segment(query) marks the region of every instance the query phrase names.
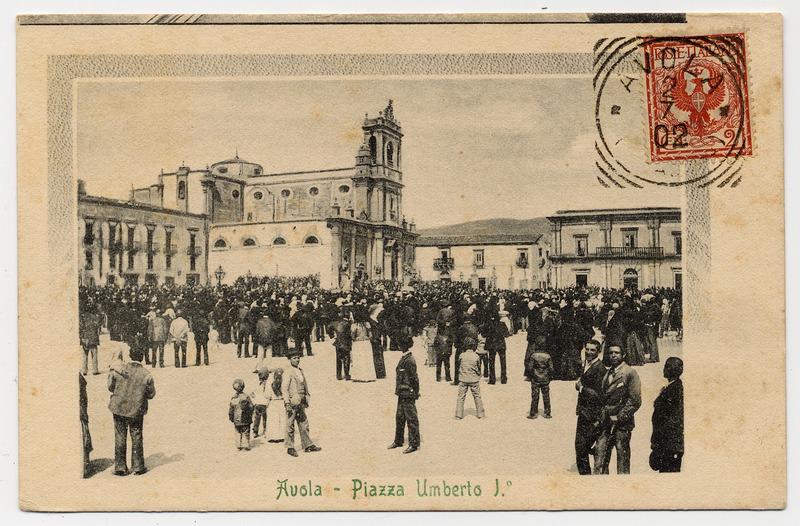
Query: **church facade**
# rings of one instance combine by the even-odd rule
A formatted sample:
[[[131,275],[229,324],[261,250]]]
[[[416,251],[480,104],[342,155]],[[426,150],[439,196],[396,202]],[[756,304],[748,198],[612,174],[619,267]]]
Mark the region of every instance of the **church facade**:
[[[161,173],[153,185],[132,190],[130,202],[151,209],[163,209],[207,218],[208,225],[203,241],[206,273],[199,281],[212,284],[230,282],[239,276],[248,274],[292,276],[318,274],[323,287],[349,289],[361,281],[386,279],[405,282],[412,276],[414,267],[415,225],[407,222],[403,215],[402,130],[390,102],[376,117],[366,116],[362,124],[363,140],[357,152],[354,165],[323,170],[267,173],[262,165],[235,157],[198,170],[183,166],[170,173]]]

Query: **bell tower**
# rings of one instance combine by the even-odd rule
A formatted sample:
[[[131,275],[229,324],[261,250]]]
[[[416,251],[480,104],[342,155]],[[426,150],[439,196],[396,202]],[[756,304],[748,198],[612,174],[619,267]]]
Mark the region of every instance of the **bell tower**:
[[[392,100],[389,100],[385,109],[379,112],[377,117],[370,118],[367,113],[362,126],[363,134],[363,142],[356,156],[356,171],[355,184],[356,188],[355,211],[357,217],[365,217],[372,222],[387,222],[399,225],[402,219],[402,168],[401,145],[403,136],[399,122],[395,119]]]
[[[366,114],[362,128],[364,135],[364,143],[368,147],[372,163],[378,169],[379,175],[400,181],[402,179],[401,144],[403,136],[399,122],[394,118],[393,102],[390,98],[384,110],[379,112],[377,117],[371,118]]]

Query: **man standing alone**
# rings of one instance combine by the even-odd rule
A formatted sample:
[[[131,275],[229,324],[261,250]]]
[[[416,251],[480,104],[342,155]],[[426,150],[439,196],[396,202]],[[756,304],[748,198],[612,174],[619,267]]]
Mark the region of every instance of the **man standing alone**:
[[[398,347],[404,352],[396,367],[396,389],[395,393],[398,398],[396,413],[396,420],[395,439],[388,449],[400,448],[404,443],[405,428],[407,423],[409,438],[409,446],[402,453],[412,453],[418,450],[420,445],[419,422],[415,402],[420,397],[418,377],[416,363],[411,351],[412,341],[406,330],[396,335]]]
[[[109,408],[113,415],[115,428],[115,462],[114,475],[122,476],[130,474],[127,465],[127,436],[130,432],[132,446],[131,462],[134,475],[143,475],[147,471],[144,461],[143,438],[143,420],[148,408],[148,400],[155,396],[154,381],[149,371],[142,366],[141,361],[144,355],[141,350],[135,348],[130,350],[130,362],[111,370],[108,377],[108,389],[111,393]]]
[[[301,356],[299,350],[295,349],[288,356],[291,366],[285,372],[281,388],[287,415],[287,425],[285,442],[288,454],[294,457],[299,456],[295,448],[294,433],[294,427],[296,422],[301,438],[301,444],[305,452],[316,452],[322,449],[315,445],[311,439],[308,420],[305,409],[309,406],[308,401],[310,394],[304,373],[299,366]]]
[[[654,403],[654,410],[652,416],[651,454],[650,459],[651,468],[662,473],[680,472],[684,447],[684,416],[683,389],[681,377],[683,370],[683,361],[676,357],[668,357],[664,366],[664,377],[670,382],[661,391]]]

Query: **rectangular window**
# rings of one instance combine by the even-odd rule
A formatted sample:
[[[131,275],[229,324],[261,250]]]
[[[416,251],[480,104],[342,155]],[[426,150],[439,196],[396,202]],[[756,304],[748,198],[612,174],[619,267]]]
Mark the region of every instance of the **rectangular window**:
[[[195,272],[196,268],[196,234],[190,232],[190,240],[189,244],[190,250],[190,270]]]
[[[584,234],[574,236],[575,242],[575,255],[584,257],[588,255],[588,235]]]
[[[92,270],[93,268],[93,254],[91,250],[86,250],[85,253],[85,269],[88,270]]]
[[[93,245],[94,241],[93,221],[86,220],[85,225],[84,244],[89,245]]]
[[[622,229],[623,239],[623,246],[626,248],[636,248],[638,244],[637,241],[638,233],[638,229]]]
[[[116,230],[116,225],[109,224],[109,236],[108,240],[109,256],[109,269],[116,269]]]
[[[483,268],[484,266],[484,251],[483,249],[473,250],[474,258],[474,265],[478,268]]]
[[[676,256],[677,255],[681,255],[682,253],[682,237],[680,232],[673,232],[674,248]]]
[[[541,257],[542,257],[543,250],[540,246],[538,249],[538,256]]]
[[[148,228],[147,233],[147,238],[146,242],[147,246],[147,270],[153,270],[154,266],[154,230]]]
[[[445,249],[441,249],[440,254],[442,259],[446,259],[450,257],[450,250],[447,248],[443,248]]]
[[[165,263],[166,269],[171,269],[172,257],[173,251],[173,247],[171,242],[172,240],[172,231],[165,231]]]
[[[517,254],[517,258],[516,263],[519,268],[527,268],[529,263],[528,254],[528,249],[518,249]],[[541,255],[541,247],[539,250]]]
[[[134,261],[135,251],[134,247],[135,227],[133,226],[127,226],[127,267],[129,270],[134,268]]]

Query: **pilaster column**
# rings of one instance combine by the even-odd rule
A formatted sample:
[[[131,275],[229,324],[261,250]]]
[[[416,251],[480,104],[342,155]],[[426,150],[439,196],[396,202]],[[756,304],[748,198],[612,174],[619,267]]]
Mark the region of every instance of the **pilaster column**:
[[[331,281],[330,285],[334,288],[338,288],[340,285],[340,274],[339,270],[341,263],[341,226],[337,223],[329,224],[331,231],[331,239],[330,243],[331,249]]]

